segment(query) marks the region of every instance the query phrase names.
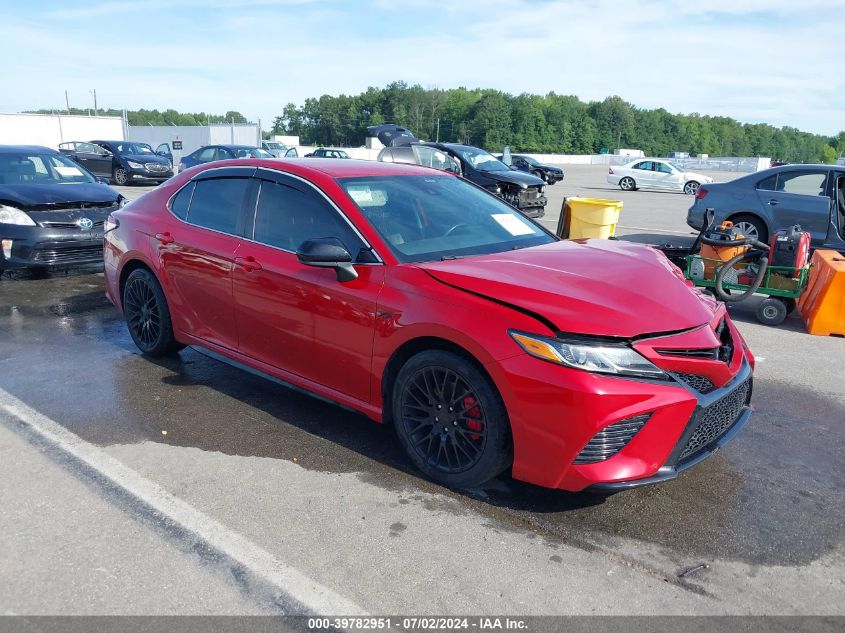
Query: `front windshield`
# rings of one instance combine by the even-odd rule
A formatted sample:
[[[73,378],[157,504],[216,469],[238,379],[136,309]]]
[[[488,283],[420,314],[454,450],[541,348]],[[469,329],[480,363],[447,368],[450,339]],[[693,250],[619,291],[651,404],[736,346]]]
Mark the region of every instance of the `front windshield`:
[[[539,165],[538,160],[537,162],[534,158],[527,156],[521,156],[522,159],[529,164],[533,166],[535,166]]]
[[[18,153],[0,153],[0,185],[27,185],[50,184],[89,183],[96,182],[92,175],[73,161],[61,155]]]
[[[497,159],[491,154],[483,150],[475,148],[469,148],[471,149],[457,150],[462,159],[478,170],[491,172],[494,171],[510,171],[510,168],[501,161]]]
[[[339,179],[340,184],[365,217],[384,240],[400,262],[421,262],[500,252],[555,242],[556,238],[495,196],[463,180],[446,175],[409,176],[362,177]]]
[[[686,172],[685,168],[678,164],[673,162],[669,162],[668,164],[672,167],[679,172]]]
[[[150,146],[143,143],[117,143],[115,146],[117,152],[122,155],[132,155],[155,154]]]
[[[284,149],[287,147],[286,146],[278,142],[265,142],[265,145],[270,149],[275,150],[279,150]]]

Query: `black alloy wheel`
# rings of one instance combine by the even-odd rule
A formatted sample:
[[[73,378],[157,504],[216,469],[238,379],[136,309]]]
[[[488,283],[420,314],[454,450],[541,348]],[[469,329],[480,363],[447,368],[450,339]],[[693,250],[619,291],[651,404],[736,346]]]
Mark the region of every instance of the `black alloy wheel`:
[[[477,486],[501,473],[511,462],[510,435],[504,406],[487,378],[467,360],[451,352],[434,350],[420,353],[408,361],[399,373],[393,394],[393,411],[397,435],[416,466],[431,478],[448,486],[459,487]]]
[[[123,295],[123,309],[130,335],[138,348],[144,353],[151,356],[160,356],[174,353],[183,348],[174,338],[168,307],[162,289],[152,273],[145,269],[137,269],[130,274],[125,283]]]

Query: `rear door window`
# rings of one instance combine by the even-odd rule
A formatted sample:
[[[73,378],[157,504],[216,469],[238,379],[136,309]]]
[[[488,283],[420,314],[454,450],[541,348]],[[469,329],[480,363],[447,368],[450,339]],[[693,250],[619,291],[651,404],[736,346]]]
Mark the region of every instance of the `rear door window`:
[[[187,222],[205,228],[228,234],[236,235],[243,206],[251,182],[249,178],[213,178],[196,182],[187,215]]]
[[[817,196],[821,196],[825,195],[825,185],[827,174],[826,172],[811,171],[791,171],[778,174],[776,191],[795,194]]]
[[[339,238],[354,259],[364,245],[347,221],[328,203],[317,192],[296,186],[262,180],[256,211],[253,239],[258,242],[293,252],[297,250],[303,242],[309,239],[331,237]]]
[[[651,171],[652,169],[652,161],[643,161],[634,165],[634,169]]]

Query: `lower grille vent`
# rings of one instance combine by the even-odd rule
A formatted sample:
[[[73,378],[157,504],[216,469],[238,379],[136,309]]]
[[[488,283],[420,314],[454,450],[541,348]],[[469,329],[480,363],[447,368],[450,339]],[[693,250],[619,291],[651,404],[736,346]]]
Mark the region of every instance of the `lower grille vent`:
[[[615,455],[627,445],[650,418],[652,414],[645,414],[635,417],[629,418],[608,426],[599,431],[586,445],[576,458],[573,464],[588,464],[606,460]]]
[[[680,456],[681,461],[705,449],[712,443],[726,433],[734,424],[740,416],[749,398],[751,386],[751,382],[749,378],[738,387],[697,414],[700,422],[693,433]]]
[[[672,374],[678,379],[697,391],[704,394],[709,393],[715,389],[715,385],[706,377],[698,374],[680,373],[676,372]]]

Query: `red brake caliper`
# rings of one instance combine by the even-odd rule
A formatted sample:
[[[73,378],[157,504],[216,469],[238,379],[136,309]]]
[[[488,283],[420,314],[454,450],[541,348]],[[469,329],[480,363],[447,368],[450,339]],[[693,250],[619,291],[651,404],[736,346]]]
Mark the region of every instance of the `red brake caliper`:
[[[468,418],[470,418],[467,422],[467,426],[470,430],[479,431],[483,430],[483,425],[481,411],[475,398],[471,395],[466,395],[463,400],[463,405]],[[474,433],[469,435],[471,439],[476,440],[480,439],[480,435]]]

